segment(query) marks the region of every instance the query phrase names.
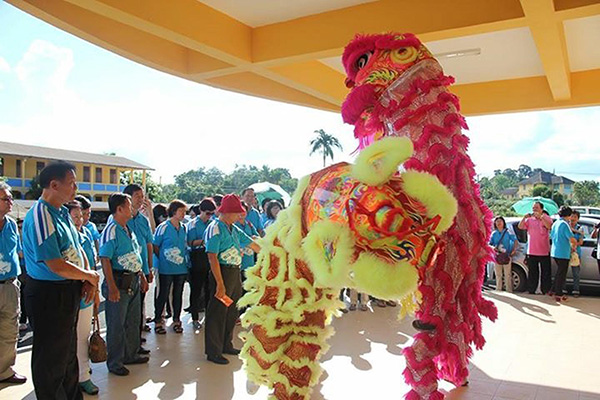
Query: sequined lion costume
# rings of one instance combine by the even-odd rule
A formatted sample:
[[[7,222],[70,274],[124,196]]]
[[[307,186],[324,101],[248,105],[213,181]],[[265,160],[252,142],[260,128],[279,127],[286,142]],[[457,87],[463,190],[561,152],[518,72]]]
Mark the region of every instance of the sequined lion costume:
[[[241,354],[249,379],[273,389],[271,397],[280,400],[307,400],[321,373],[319,359],[328,347],[325,341],[334,333],[329,323],[342,305],[337,299],[340,288],[350,287],[383,299],[400,299],[404,311],[412,311],[431,331],[417,333],[413,346],[406,349],[407,367],[403,375],[413,388],[406,396],[410,399],[436,399],[444,397],[437,389],[438,377],[460,384],[466,379],[470,345],[483,346],[479,313],[495,318],[495,307],[481,298],[480,292],[487,247],[489,212],[479,198],[473,178],[473,167],[466,153],[467,139],[460,133],[465,121],[457,112],[458,100],[446,90],[451,78],[444,77],[438,64],[414,36],[393,34],[357,37],[346,49],[342,60],[348,72],[347,86],[353,87],[341,111],[346,122],[354,124],[361,150],[354,165],[340,163],[316,172],[300,181],[289,208],[282,212],[263,238],[257,264],[248,271],[245,287],[249,292],[238,302],[240,307],[251,306],[242,317],[244,343]],[[422,62],[427,62],[425,73],[421,72]]]

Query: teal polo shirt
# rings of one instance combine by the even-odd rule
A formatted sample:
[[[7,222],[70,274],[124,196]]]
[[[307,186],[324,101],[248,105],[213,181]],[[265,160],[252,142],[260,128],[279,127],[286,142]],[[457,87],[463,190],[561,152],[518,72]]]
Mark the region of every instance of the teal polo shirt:
[[[153,238],[152,230],[148,218],[139,212],[127,222],[127,227],[134,232],[140,246],[140,254],[142,261],[142,270],[145,275],[149,275],[149,271],[148,251],[147,244],[152,244]],[[113,217],[111,214],[107,220],[107,224],[113,221]]]
[[[264,228],[261,216],[259,212],[255,208],[251,208],[248,212],[246,217],[246,221],[251,223],[253,227],[254,227],[256,231],[264,230]]]
[[[195,240],[204,240],[204,236],[206,229],[211,222],[210,218],[205,222],[197,216],[193,219],[190,222],[187,226],[187,238],[188,244]],[[193,249],[203,248],[205,246],[194,246]]]
[[[130,230],[125,228],[113,220],[105,228],[101,236],[100,241],[99,256],[110,259],[112,265],[112,269],[118,271],[124,271],[136,273],[142,270],[142,260],[140,254],[140,247],[136,237],[135,233]]]
[[[558,219],[552,226],[550,233],[550,237],[552,241],[551,251],[551,255],[553,258],[566,259],[570,259],[571,249],[571,244],[570,239],[574,237],[569,223],[562,219]]]
[[[100,234],[94,222],[88,221],[88,222],[84,227],[88,229],[90,232],[94,241],[99,240],[101,235]]]
[[[254,258],[255,252],[248,246],[241,248],[242,258],[241,269],[245,270],[251,267],[256,263]],[[252,223],[246,220],[244,224],[237,222],[234,224],[238,227],[249,237],[258,236],[258,233]]]
[[[20,273],[19,258],[18,252],[22,250],[17,223],[11,218],[5,215],[4,220],[4,225],[0,233],[0,281],[17,277]]]
[[[89,265],[92,270],[96,270],[96,256],[97,254],[91,232],[84,227],[79,231],[80,243],[85,254],[87,258]]]
[[[159,247],[158,268],[159,274],[172,275],[188,274],[189,258],[187,248],[187,228],[182,222],[177,230],[169,219],[159,225],[156,230],[154,237],[153,244]]]
[[[240,266],[242,262],[242,249],[251,243],[252,239],[237,226],[233,223],[230,227],[219,219],[210,223],[206,231],[205,236],[206,249],[207,253],[213,253],[218,255],[219,263],[231,266]]]
[[[23,225],[23,250],[25,258],[27,274],[34,279],[48,281],[62,281],[66,279],[50,270],[44,261],[61,258],[74,264],[83,269],[85,267],[84,260],[84,253],[79,241],[79,235],[71,219],[67,207],[56,208],[40,198],[27,213]]]

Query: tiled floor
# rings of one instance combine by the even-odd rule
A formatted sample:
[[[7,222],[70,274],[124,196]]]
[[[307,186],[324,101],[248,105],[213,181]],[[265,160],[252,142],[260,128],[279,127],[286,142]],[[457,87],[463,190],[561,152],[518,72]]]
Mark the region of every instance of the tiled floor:
[[[600,298],[571,299],[566,305],[558,305],[546,297],[487,292],[486,296],[495,302],[499,310],[499,320],[494,324],[485,321],[484,330],[488,343],[482,351],[476,352],[471,365],[470,384],[468,388],[456,388],[446,383],[441,384],[449,400],[465,399],[488,400],[600,400]],[[153,351],[150,364],[131,367],[132,374],[125,378],[108,375],[104,364],[93,364],[93,380],[100,388],[99,398],[112,400],[149,399],[267,399],[266,388],[257,388],[247,382],[239,360],[233,359],[229,366],[218,366],[205,361],[203,354],[203,330],[195,334],[188,323],[182,336],[171,332],[163,336],[147,334],[147,347]],[[408,321],[396,322],[397,308],[377,309],[367,312],[352,312],[335,321],[336,334],[331,341],[331,349],[323,358],[324,373],[322,381],[315,389],[313,399],[400,399],[407,390],[401,375],[405,363],[400,350],[411,342],[414,331]],[[33,388],[30,380],[25,386],[0,387],[0,400],[34,399]],[[18,355],[17,370],[29,376],[30,351],[26,349]]]

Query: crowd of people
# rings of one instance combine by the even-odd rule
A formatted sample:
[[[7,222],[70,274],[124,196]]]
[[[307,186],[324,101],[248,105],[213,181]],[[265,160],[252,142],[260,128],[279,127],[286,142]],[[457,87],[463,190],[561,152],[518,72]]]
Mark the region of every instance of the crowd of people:
[[[527,291],[531,294],[542,294],[551,296],[558,302],[563,302],[568,300],[566,289],[566,279],[569,267],[572,271],[573,285],[571,294],[575,297],[579,297],[580,291],[581,247],[583,243],[584,233],[579,223],[580,213],[567,206],[562,206],[558,211],[558,218],[554,221],[544,209],[544,205],[540,202],[534,202],[532,212],[524,215],[517,227],[527,232],[527,239],[526,262],[528,267],[527,284]],[[508,231],[505,219],[501,216],[494,219],[494,228],[489,243],[495,253],[494,267],[496,279],[496,291],[504,289],[508,292],[512,292],[512,258],[518,250],[519,245],[516,236]],[[592,238],[597,238],[600,227],[599,223],[592,234]],[[552,274],[551,261],[557,266],[554,278]]]
[[[75,167],[67,162],[53,162],[39,173],[39,182],[43,190],[41,197],[28,212],[21,226],[8,216],[13,204],[11,189],[6,183],[0,183],[0,383],[22,384],[28,379],[14,371],[18,333],[27,320],[33,331],[31,371],[36,395],[39,399],[82,399],[82,392],[96,395],[100,389],[91,381],[88,345],[94,320],[98,320],[101,293],[105,301],[106,339],[107,350],[106,363],[109,373],[120,376],[129,375],[127,365],[148,363],[151,351],[143,347],[143,333],[153,330],[148,324],[153,321],[155,335],[167,335],[167,325],[176,334],[183,333],[182,311],[190,312],[194,331],[204,329],[205,353],[208,361],[218,364],[229,364],[225,355],[238,355],[240,351],[233,346],[233,332],[240,313],[235,305],[242,295],[245,271],[254,265],[260,248],[256,241],[276,219],[284,204],[277,200],[263,200],[260,213],[254,191],[249,187],[240,194],[215,195],[190,206],[179,200],[153,206],[140,185],[134,183],[125,187],[122,193],[113,193],[108,200],[110,216],[101,234],[90,220],[92,204],[88,198],[77,194]],[[568,300],[564,291],[568,267],[572,268],[574,280],[573,295],[579,296],[579,272],[583,234],[578,224],[579,213],[567,207],[560,207],[558,220],[553,222],[541,203],[535,203],[532,210],[519,223],[519,228],[527,231],[528,292],[552,295],[558,302]],[[498,290],[512,291],[511,259],[517,250],[517,238],[508,231],[504,218],[496,217],[490,243],[495,253],[495,269]],[[340,311],[368,310],[370,304],[381,307],[396,306],[396,302],[377,299],[351,289],[343,289],[339,296],[347,305]],[[154,316],[145,317],[145,297],[154,281]],[[183,310],[185,282],[190,284],[189,307]],[[551,258],[557,264],[556,276],[551,277]],[[599,226],[593,233],[598,236]]]
[[[277,200],[263,202],[263,213],[259,212],[255,192],[249,188],[243,191],[241,198],[234,194],[215,195],[191,206],[179,200],[153,207],[140,184],[130,184],[120,193],[113,193],[108,200],[110,216],[101,234],[90,220],[91,204],[89,199],[77,193],[75,167],[68,162],[54,162],[45,167],[38,175],[43,194],[26,215],[21,227],[9,216],[13,203],[11,187],[0,182],[0,383],[22,384],[28,379],[14,370],[18,332],[27,321],[33,332],[31,371],[37,399],[82,398],[82,392],[96,395],[100,389],[91,381],[88,346],[94,319],[98,319],[100,292],[105,300],[106,339],[106,365],[110,373],[121,376],[130,374],[126,365],[148,363],[151,351],[141,346],[145,340],[142,333],[150,331],[145,314],[144,300],[151,284],[155,281],[153,322],[155,334],[167,334],[166,318],[172,318],[171,330],[179,334],[183,332],[182,317],[184,282],[190,283],[189,309],[195,331],[204,328],[205,352],[208,360],[217,364],[230,363],[224,356],[240,354],[233,344],[233,331],[239,315],[236,303],[242,295],[243,272],[253,266],[260,248],[254,240],[264,234],[264,227],[273,223],[284,205]]]

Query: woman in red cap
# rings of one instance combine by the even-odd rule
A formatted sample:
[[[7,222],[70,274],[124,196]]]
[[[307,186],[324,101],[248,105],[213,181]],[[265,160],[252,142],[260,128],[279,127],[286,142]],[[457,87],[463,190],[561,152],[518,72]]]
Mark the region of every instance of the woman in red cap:
[[[233,347],[233,330],[239,315],[236,305],[242,293],[242,288],[240,268],[242,257],[242,249],[248,246],[256,252],[260,252],[260,247],[238,227],[234,224],[245,211],[238,196],[234,194],[224,196],[218,210],[219,218],[210,223],[206,230],[205,237],[205,244],[211,268],[211,273],[209,277],[209,300],[205,320],[206,325],[205,334],[205,351],[208,360],[218,364],[228,364],[229,360],[225,358],[222,354],[239,355],[239,350]]]

